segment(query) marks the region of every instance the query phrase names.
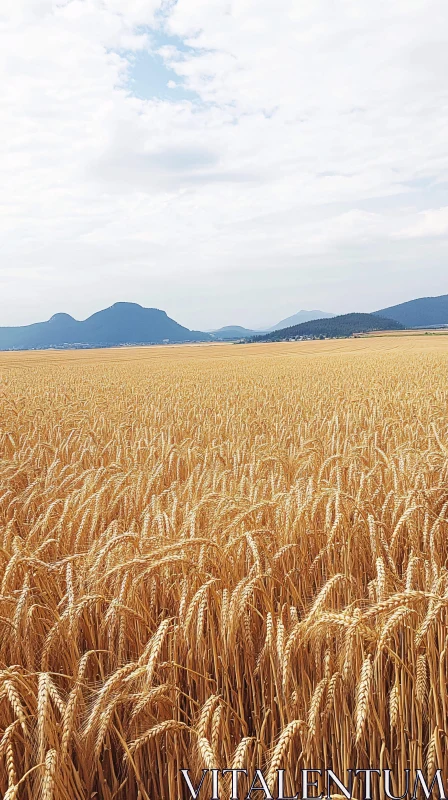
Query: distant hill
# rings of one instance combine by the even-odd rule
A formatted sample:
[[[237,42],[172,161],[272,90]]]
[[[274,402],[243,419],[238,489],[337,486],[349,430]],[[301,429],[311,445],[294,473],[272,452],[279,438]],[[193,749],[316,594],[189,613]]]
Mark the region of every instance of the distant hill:
[[[212,337],[217,340],[222,339],[235,339],[251,337],[260,334],[260,331],[251,330],[240,326],[226,326],[219,329],[211,332]]]
[[[282,320],[268,329],[269,332],[279,330],[299,324],[311,321],[315,319],[331,318],[337,315],[330,313],[318,310],[301,310],[293,315]]]
[[[448,324],[448,295],[442,295],[433,297],[423,297],[373,312],[374,314],[390,318],[398,321],[408,328],[437,326],[438,325]]]
[[[153,308],[145,308],[135,303],[118,302],[110,307],[95,313],[83,321],[78,321],[69,315],[62,313],[55,314],[49,321],[18,327],[0,327],[0,350],[15,349],[43,349],[53,347],[103,347],[127,344],[144,344],[161,343],[165,340],[172,342],[199,341],[211,341],[212,337],[207,333],[192,331],[180,325],[168,316],[165,311]]]
[[[351,313],[330,318],[314,320],[285,328],[285,329],[271,332],[262,336],[256,337],[255,341],[279,341],[299,336],[347,337],[355,333],[361,333],[379,330],[399,330],[405,328],[399,322],[370,314],[358,313]]]

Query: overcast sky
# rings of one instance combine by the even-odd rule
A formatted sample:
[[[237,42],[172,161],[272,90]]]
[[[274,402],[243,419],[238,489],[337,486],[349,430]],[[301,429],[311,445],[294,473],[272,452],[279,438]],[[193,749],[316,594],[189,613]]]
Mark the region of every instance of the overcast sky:
[[[0,0],[0,325],[26,324],[65,310],[80,319],[121,299],[161,308],[187,327],[208,328],[232,323],[253,326],[269,325],[303,308],[336,312],[369,311],[418,296],[448,294],[448,3],[443,0],[170,0]]]

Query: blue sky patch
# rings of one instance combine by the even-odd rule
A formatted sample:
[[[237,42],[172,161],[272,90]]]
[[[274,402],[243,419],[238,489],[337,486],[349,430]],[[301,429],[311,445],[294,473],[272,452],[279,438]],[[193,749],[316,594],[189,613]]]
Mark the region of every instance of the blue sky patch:
[[[199,97],[196,93],[187,89],[182,83],[182,79],[172,70],[166,66],[163,59],[159,54],[146,51],[138,52],[133,58],[129,69],[128,86],[133,95],[142,99],[153,99],[170,100],[178,102],[183,100],[198,101]]]
[[[147,33],[150,37],[150,49],[132,54],[129,59],[130,63],[128,82],[128,87],[133,94],[142,99],[158,99],[178,102],[184,100],[192,102],[200,102],[199,95],[185,86],[181,77],[173,70],[167,66],[163,58],[158,51],[163,47],[169,46],[174,48],[180,53],[194,52],[194,49],[186,45],[180,38],[167,35],[165,32],[150,30],[141,28],[138,33]]]

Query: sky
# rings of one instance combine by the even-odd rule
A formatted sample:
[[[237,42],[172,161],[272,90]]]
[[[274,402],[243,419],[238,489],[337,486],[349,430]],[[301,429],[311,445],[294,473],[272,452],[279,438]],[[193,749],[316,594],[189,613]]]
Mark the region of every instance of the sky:
[[[56,312],[67,312],[80,319],[119,300],[165,309],[169,315],[190,328],[205,329],[231,324],[262,328],[302,309],[318,309],[335,313],[375,310],[416,297],[448,293],[448,6],[444,0],[216,0],[0,0],[0,325],[19,325],[46,319]]]

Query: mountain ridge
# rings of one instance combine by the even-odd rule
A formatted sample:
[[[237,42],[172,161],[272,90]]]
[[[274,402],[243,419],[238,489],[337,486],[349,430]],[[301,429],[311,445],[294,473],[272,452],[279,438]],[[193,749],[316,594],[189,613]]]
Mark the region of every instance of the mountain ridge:
[[[261,331],[234,325],[225,326],[210,333],[189,329],[170,318],[164,310],[144,307],[137,303],[120,301],[91,315],[84,320],[77,320],[66,312],[55,313],[49,320],[22,326],[0,327],[0,350],[25,350],[30,349],[104,347],[169,343],[226,341],[245,339],[256,341],[272,341],[276,339],[304,335],[350,335],[364,330],[358,326],[368,325],[367,330],[374,330],[376,325],[383,329],[385,324],[394,329],[426,327],[448,325],[448,294],[418,298],[366,314],[333,315],[328,312],[302,310],[269,328]],[[309,318],[305,321],[280,328],[278,326],[293,319],[302,318],[304,314]],[[324,315],[315,318],[315,314]]]
[[[380,330],[403,330],[404,326],[397,321],[371,314],[359,313],[351,313],[330,318],[316,319],[277,331],[273,331],[262,336],[255,337],[252,341],[281,341],[299,336],[324,337],[346,337],[358,333],[365,333]]]
[[[210,334],[191,330],[181,325],[171,318],[162,309],[146,308],[136,303],[117,302],[111,306],[94,313],[84,320],[76,320],[71,315],[61,312],[53,315],[49,320],[19,327],[0,327],[0,350],[21,349],[40,349],[74,347],[108,347],[129,344],[156,344],[165,342],[212,341]]]
[[[271,332],[293,326],[294,325],[304,323],[318,319],[323,319],[335,317],[337,315],[329,312],[325,312],[318,310],[306,310],[302,309],[296,313],[284,319],[267,329],[267,332]]]
[[[218,340],[223,339],[245,338],[254,336],[265,332],[264,330],[260,331],[259,330],[249,329],[242,326],[234,325],[229,325],[210,332],[213,337]]]
[[[431,296],[418,298],[411,300],[372,312],[374,315],[385,316],[398,321],[409,328],[428,327],[448,324],[448,293],[447,295]]]

